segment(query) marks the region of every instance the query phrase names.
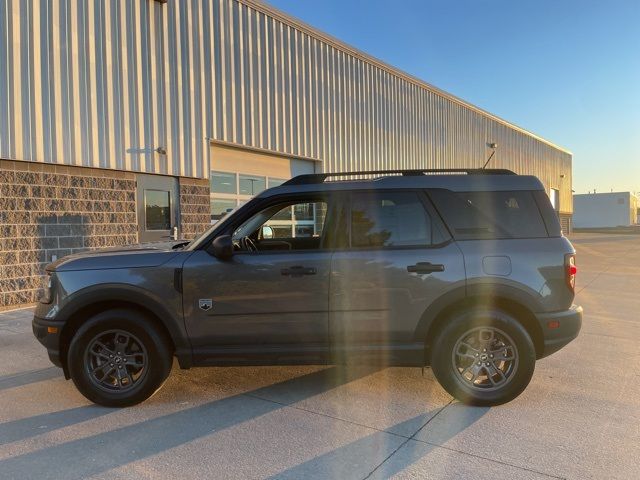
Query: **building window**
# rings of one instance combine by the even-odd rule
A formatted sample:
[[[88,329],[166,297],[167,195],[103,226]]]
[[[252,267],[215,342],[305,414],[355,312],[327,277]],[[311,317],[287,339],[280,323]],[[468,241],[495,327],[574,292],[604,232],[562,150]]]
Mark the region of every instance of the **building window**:
[[[239,195],[248,195],[253,196],[258,194],[266,189],[266,178],[259,176],[244,175],[240,174],[239,177]]]
[[[264,240],[272,241],[283,240],[287,242],[271,243],[272,249],[280,249],[288,243],[291,250],[319,248],[319,242],[326,218],[327,204],[323,201],[300,201],[296,203],[288,202],[268,207],[255,215],[236,230],[234,234],[234,240],[257,232],[258,249],[268,249],[269,245],[265,245]],[[303,219],[296,218],[296,212],[305,212]],[[255,225],[255,219],[259,219],[264,221],[261,226]],[[316,239],[314,240],[298,242],[295,239]],[[248,228],[255,229],[248,232]]]
[[[273,215],[265,225],[271,227],[274,233],[274,238],[288,237],[292,238],[309,237],[316,237],[321,235],[326,215],[326,202],[314,202],[312,203],[299,203],[284,207]]]
[[[231,172],[211,171],[210,178],[211,218],[211,223],[215,223],[231,210],[242,205],[267,188],[272,188],[283,184],[287,179]],[[292,215],[291,208],[289,208],[290,212],[285,220],[291,221]],[[286,215],[283,211],[280,215]]]
[[[145,225],[147,231],[160,231],[169,230],[171,227],[170,197],[170,191],[154,190],[144,190]]]
[[[237,194],[237,182],[235,173],[217,172],[211,172],[210,189],[212,193]]]
[[[237,205],[237,200],[217,199],[211,199],[211,218],[212,222],[216,222],[222,218],[228,213],[235,209]]]
[[[281,185],[288,180],[285,179],[281,179],[268,177],[268,188],[273,188]]]

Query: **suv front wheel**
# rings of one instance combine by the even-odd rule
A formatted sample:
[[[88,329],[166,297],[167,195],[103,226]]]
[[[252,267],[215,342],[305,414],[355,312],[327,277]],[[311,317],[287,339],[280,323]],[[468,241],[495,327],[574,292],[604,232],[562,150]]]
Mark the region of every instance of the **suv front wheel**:
[[[172,364],[171,350],[167,338],[141,313],[126,309],[114,309],[99,313],[84,323],[73,336],[68,353],[68,364],[70,375],[80,392],[87,398],[95,403],[111,407],[123,407],[140,403],[154,394],[163,384],[170,372]]]
[[[434,374],[445,390],[460,401],[471,405],[490,406],[505,403],[517,397],[527,386],[533,374],[536,357],[534,345],[526,329],[512,316],[500,310],[490,309],[475,309],[456,314],[450,318],[433,339],[431,355],[431,365]]]

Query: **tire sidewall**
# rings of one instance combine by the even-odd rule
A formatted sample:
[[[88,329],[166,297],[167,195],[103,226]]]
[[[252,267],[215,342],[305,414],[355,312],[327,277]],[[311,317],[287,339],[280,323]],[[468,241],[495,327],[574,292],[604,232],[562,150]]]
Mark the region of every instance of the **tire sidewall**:
[[[508,402],[518,396],[528,385],[534,372],[536,357],[534,345],[528,333],[521,323],[510,315],[498,309],[473,309],[453,316],[438,333],[433,344],[431,359],[431,364],[434,374],[445,390],[459,400],[467,404],[485,406],[497,405]],[[465,333],[476,327],[493,327],[503,331],[514,341],[518,356],[518,363],[517,368],[509,382],[501,388],[491,391],[485,391],[474,389],[466,384],[459,376],[452,361],[453,350],[458,339]]]
[[[74,335],[69,348],[67,360],[70,375],[79,391],[87,398],[95,403],[112,407],[120,407],[129,406],[143,401],[153,395],[160,387],[169,374],[171,367],[171,356],[167,341],[144,315],[134,311],[123,309],[118,309],[98,313],[83,324]],[[143,343],[147,353],[148,364],[146,373],[140,378],[135,386],[125,392],[110,392],[99,389],[91,380],[85,366],[85,353],[89,343],[99,334],[114,329],[119,329],[131,333]]]

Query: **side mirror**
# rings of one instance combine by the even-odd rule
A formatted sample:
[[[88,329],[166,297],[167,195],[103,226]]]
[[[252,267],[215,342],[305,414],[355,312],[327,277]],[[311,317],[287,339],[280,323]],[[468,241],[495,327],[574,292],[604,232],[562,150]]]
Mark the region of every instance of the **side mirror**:
[[[226,260],[232,257],[234,252],[233,241],[231,235],[221,235],[214,239],[211,245],[210,252],[216,257],[222,260]]]
[[[261,231],[261,238],[264,239],[272,239],[273,237],[273,231],[272,227],[268,226],[262,226]]]

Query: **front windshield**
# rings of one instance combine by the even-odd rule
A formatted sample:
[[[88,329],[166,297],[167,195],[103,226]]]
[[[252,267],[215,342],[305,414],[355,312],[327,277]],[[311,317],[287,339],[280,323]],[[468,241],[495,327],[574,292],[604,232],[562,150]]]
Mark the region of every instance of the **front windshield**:
[[[204,239],[208,238],[210,234],[217,230],[229,217],[233,215],[241,208],[247,204],[242,204],[228,211],[218,220],[207,229],[198,235],[190,242],[186,248],[186,250],[193,250],[197,248],[201,244]]]

